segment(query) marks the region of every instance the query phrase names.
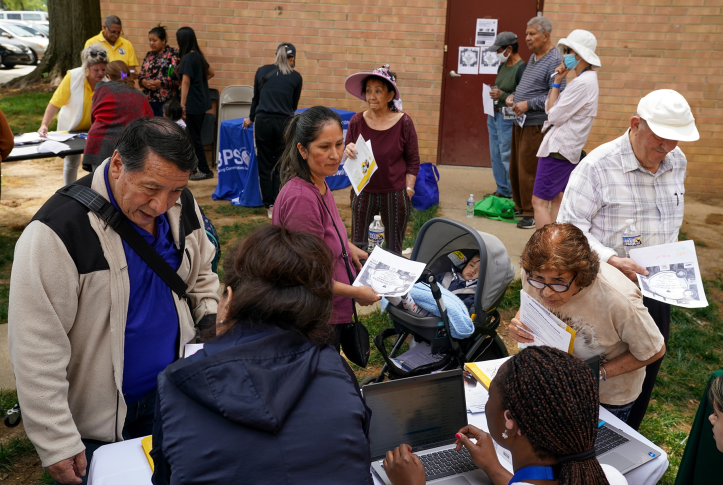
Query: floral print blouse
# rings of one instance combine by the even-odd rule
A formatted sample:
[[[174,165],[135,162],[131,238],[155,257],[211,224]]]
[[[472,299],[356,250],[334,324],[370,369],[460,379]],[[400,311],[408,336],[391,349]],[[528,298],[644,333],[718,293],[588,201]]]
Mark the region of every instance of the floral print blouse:
[[[160,53],[149,51],[146,55],[142,63],[138,80],[141,85],[143,93],[147,96],[149,102],[164,102],[178,95],[179,84],[175,75],[172,80],[169,75],[174,73],[180,63],[179,53],[177,49],[167,45]],[[142,82],[144,79],[151,80],[161,80],[161,88],[153,91],[143,87]],[[173,68],[169,74],[169,67]]]

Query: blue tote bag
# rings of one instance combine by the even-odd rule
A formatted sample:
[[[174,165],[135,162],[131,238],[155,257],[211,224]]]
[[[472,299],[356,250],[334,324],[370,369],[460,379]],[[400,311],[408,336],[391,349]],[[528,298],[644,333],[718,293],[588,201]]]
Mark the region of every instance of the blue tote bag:
[[[414,188],[415,192],[411,200],[412,206],[418,210],[424,210],[439,204],[439,191],[437,182],[439,181],[440,175],[435,165],[431,163],[420,163],[419,171]]]

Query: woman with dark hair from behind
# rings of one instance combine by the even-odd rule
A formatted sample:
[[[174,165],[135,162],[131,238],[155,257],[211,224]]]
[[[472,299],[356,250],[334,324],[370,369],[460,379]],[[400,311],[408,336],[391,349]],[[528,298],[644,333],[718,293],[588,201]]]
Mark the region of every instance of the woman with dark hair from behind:
[[[130,76],[130,68],[122,61],[113,61],[106,65],[106,76],[111,80],[98,82],[92,99],[91,116],[92,124],[88,133],[83,159],[83,166],[90,166],[93,171],[113,154],[116,143],[120,137],[126,125],[138,118],[153,116],[153,112],[145,96],[135,88],[135,83]]]
[[[469,451],[473,462],[487,474],[494,485],[524,485],[546,483],[564,485],[624,485],[628,482],[618,470],[609,465],[600,465],[596,458],[595,448],[598,426],[599,404],[595,379],[587,365],[579,359],[559,350],[547,347],[529,347],[513,357],[502,366],[491,383],[485,413],[490,434],[469,424],[456,434],[458,452],[464,445]],[[387,454],[384,464],[387,474],[394,485],[421,485],[425,483],[424,467],[408,445],[404,444]],[[494,442],[511,452],[514,475],[506,470],[498,460]]]
[[[177,49],[168,45],[166,28],[160,24],[149,31],[148,36],[150,51],[148,51],[142,63],[138,80],[143,92],[147,97],[155,116],[163,116],[162,109],[163,104],[178,95],[178,81],[174,73],[180,62],[179,53]]]
[[[325,343],[329,336],[333,289],[331,252],[320,238],[304,232],[291,232],[284,228],[272,225],[263,227],[229,250],[224,261],[224,290],[217,313],[217,332],[221,336],[190,357],[176,361],[160,374],[153,436],[154,484],[223,483],[365,484],[370,484],[370,456],[367,432],[370,414],[361,396],[352,371],[336,351]],[[199,459],[198,446],[203,446],[203,457]]]
[[[201,140],[201,131],[205,114],[212,107],[208,85],[208,79],[212,78],[215,74],[203,54],[198,44],[195,33],[191,27],[183,27],[178,30],[176,35],[179,48],[181,61],[177,71],[181,79],[181,106],[186,117],[187,130],[192,139],[198,160],[198,172],[191,176],[190,180],[197,181],[212,178],[214,174],[207,163],[204,147]]]
[[[599,258],[580,229],[569,223],[547,225],[535,232],[528,242],[521,257],[523,291],[577,331],[572,354],[582,359],[600,356],[599,394],[602,405],[625,423],[635,401],[641,392],[645,373],[645,366],[658,360],[666,353],[662,335],[644,305],[641,292],[623,273]],[[512,319],[508,331],[510,338],[520,343],[529,343],[533,341],[518,310],[516,317]]]
[[[343,134],[340,116],[324,106],[315,106],[294,117],[285,130],[286,147],[280,161],[282,186],[273,214],[273,224],[296,230],[302,230],[321,237],[332,251],[334,266],[334,312],[330,322],[334,328],[332,340],[335,347],[340,348],[341,329],[352,320],[353,299],[361,305],[370,305],[381,298],[370,286],[355,287],[348,276],[344,255],[348,255],[351,272],[362,269],[360,259],[366,259],[367,253],[349,242],[345,225],[338,212],[333,195],[324,178],[337,172],[341,160],[343,149]]]

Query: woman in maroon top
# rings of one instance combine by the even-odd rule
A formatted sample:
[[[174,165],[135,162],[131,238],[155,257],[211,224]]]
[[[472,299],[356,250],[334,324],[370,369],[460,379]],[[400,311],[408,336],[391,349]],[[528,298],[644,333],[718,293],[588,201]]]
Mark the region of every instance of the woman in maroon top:
[[[361,133],[365,141],[371,141],[372,148],[378,167],[368,184],[357,197],[352,189],[352,232],[353,242],[367,241],[368,228],[375,215],[380,214],[385,228],[386,248],[400,255],[411,208],[410,200],[414,193],[414,187],[420,164],[417,134],[411,117],[401,111],[401,102],[395,74],[389,70],[389,65],[385,65],[371,72],[363,72],[352,75],[345,82],[346,91],[369,104],[369,109],[352,117],[347,131],[345,157],[356,159],[355,143]]]
[[[338,172],[344,147],[341,120],[338,114],[323,106],[315,106],[294,117],[285,130],[286,147],[280,161],[280,174],[282,187],[275,202],[272,220],[273,224],[283,226],[291,230],[301,230],[321,237],[330,248],[334,257],[334,309],[330,324],[343,324],[351,322],[353,300],[364,306],[372,304],[381,298],[370,286],[355,287],[349,279],[342,254],[342,248],[351,258],[352,271],[361,269],[360,258],[367,258],[366,252],[349,243],[345,225],[338,212],[333,195],[324,178]],[[339,350],[342,325],[334,325],[333,343]]]

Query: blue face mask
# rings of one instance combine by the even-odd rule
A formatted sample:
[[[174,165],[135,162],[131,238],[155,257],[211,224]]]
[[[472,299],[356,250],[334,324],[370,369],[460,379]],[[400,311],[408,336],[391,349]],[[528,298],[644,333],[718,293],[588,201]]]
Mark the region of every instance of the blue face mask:
[[[572,53],[570,54],[566,54],[563,56],[564,60],[564,63],[567,69],[573,69],[578,65],[579,61],[575,59],[575,55],[576,54]]]

